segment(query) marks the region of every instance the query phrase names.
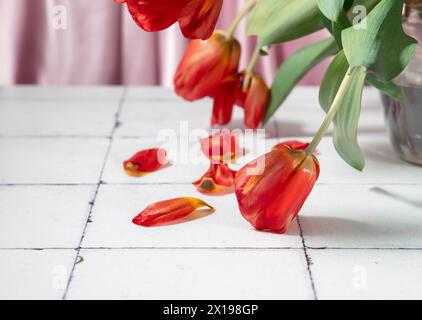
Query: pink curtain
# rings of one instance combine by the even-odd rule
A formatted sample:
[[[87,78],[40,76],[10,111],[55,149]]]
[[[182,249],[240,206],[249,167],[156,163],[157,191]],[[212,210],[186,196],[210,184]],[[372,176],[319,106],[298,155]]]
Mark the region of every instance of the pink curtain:
[[[154,34],[142,31],[132,20],[124,6],[116,4],[113,0],[0,0],[0,85],[21,84],[65,85],[117,84],[138,85],[160,85],[171,86],[173,74],[187,43],[176,26],[162,32]],[[266,79],[270,84],[279,64],[290,54],[305,44],[320,39],[325,36],[324,32],[320,32],[306,38],[280,46],[274,46],[269,57],[262,58],[258,66]],[[218,27],[227,28],[239,8],[244,4],[245,0],[226,0]],[[238,31],[237,35],[243,46],[242,65],[246,65],[254,48],[254,39],[246,37],[243,32],[244,24]],[[318,84],[326,62],[317,67],[301,82],[308,85]]]

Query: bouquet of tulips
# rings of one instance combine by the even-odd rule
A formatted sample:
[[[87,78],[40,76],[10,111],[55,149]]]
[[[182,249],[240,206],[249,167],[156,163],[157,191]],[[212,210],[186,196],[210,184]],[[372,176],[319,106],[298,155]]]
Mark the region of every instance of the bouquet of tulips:
[[[319,164],[314,152],[330,125],[334,122],[333,142],[338,153],[349,165],[359,170],[364,168],[365,160],[357,141],[357,131],[361,107],[362,93],[366,82],[398,100],[403,98],[392,80],[402,72],[409,62],[418,43],[403,32],[401,21],[404,0],[248,0],[227,31],[214,30],[224,0],[115,0],[121,3],[125,2],[134,20],[143,29],[150,32],[162,30],[175,23],[179,24],[184,36],[192,40],[175,74],[174,84],[177,95],[189,101],[210,97],[215,101],[210,124],[224,126],[230,122],[235,104],[244,109],[244,125],[252,130],[264,125],[283,103],[289,94],[310,69],[323,60],[333,57],[320,86],[320,104],[327,116],[310,144],[290,140],[274,146],[273,150],[243,167],[239,172],[232,171],[226,163],[227,157],[235,157],[238,149],[235,136],[227,132],[209,137],[203,150],[213,160],[209,170],[195,185],[200,192],[213,193],[234,187],[241,213],[256,229],[284,233],[296,216],[313,188],[319,176]],[[269,47],[305,36],[324,28],[330,32],[330,37],[302,48],[287,59],[280,67],[270,88],[254,69],[260,55],[268,55]],[[152,204],[134,219],[135,223],[145,226],[161,225],[184,219],[204,206],[211,208],[207,203],[195,198],[180,198]],[[257,47],[246,70],[239,70],[241,47],[234,34],[242,20],[248,16],[246,34],[257,37]],[[157,149],[140,152],[124,164],[127,173],[137,175],[159,169]],[[265,164],[263,172],[257,175],[249,174],[259,161]],[[229,155],[222,151],[221,145],[228,142],[232,147]]]

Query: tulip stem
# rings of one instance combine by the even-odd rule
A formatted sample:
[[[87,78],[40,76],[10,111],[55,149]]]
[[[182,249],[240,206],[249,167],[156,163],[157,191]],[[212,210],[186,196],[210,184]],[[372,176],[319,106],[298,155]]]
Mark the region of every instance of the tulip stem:
[[[259,0],[249,0],[246,4],[237,15],[227,31],[228,38],[232,38],[240,23],[246,15],[250,13],[250,11],[254,8],[258,1]]]
[[[256,64],[258,60],[259,56],[260,58],[260,53],[261,49],[259,45],[256,47],[250,62],[246,70],[246,74],[249,74],[253,72]]]
[[[349,68],[339,88],[330,108],[321,126],[310,144],[306,150],[307,155],[312,155],[316,151],[317,147],[325,135],[336,115],[341,105],[342,100],[347,92],[351,83],[353,76],[356,72],[358,68]]]

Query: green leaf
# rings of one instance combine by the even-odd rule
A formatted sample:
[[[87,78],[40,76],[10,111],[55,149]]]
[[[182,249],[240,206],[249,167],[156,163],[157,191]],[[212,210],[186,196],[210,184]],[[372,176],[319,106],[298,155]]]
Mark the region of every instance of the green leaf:
[[[402,93],[398,87],[391,81],[385,82],[381,81],[370,75],[367,75],[366,80],[373,86],[382,92],[400,101],[403,101],[404,97]]]
[[[272,85],[269,105],[267,106],[265,120],[266,123],[285,100],[297,84],[307,73],[307,72],[324,59],[336,53],[337,49],[333,38],[329,38],[324,40],[307,46],[299,50],[288,58],[281,66],[276,75]]]
[[[352,70],[350,83],[345,94],[340,101],[340,107],[336,115],[334,122],[334,131],[333,138],[335,147],[339,155],[350,165],[356,169],[362,171],[365,165],[365,159],[357,140],[357,132],[361,109],[362,96],[366,75],[366,67],[357,67]],[[337,94],[342,82],[348,71],[349,67],[344,51],[340,51],[329,67],[322,82],[320,92],[320,103],[324,111],[328,112]]]
[[[345,4],[345,0],[317,0],[317,3],[320,10],[329,20],[337,22],[340,16],[343,12],[344,4]]]
[[[316,2],[316,0],[260,0],[248,19],[247,29],[246,31],[248,35],[254,35],[258,36],[259,45],[262,46],[285,42],[299,38],[324,28],[324,23]]]
[[[412,56],[417,45],[416,40],[406,35],[403,30],[401,17],[403,5],[403,0],[382,0],[368,15],[361,23],[347,29],[342,32],[342,41],[346,57],[351,67],[364,66],[373,71],[383,80],[387,81],[391,80],[400,74],[404,69]]]

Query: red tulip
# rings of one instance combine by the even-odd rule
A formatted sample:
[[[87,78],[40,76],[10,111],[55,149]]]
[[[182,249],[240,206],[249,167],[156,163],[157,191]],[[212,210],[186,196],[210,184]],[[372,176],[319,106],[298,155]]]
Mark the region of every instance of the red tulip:
[[[300,141],[292,140],[290,141],[288,141],[282,142],[274,146],[273,149],[282,149],[286,147],[297,151],[302,151],[306,150],[309,145],[309,143],[305,143]]]
[[[130,13],[137,24],[146,31],[152,32],[164,30],[178,21],[182,31],[185,37],[193,39],[207,39],[211,36],[216,24],[223,4],[223,0],[115,0],[119,3],[126,2]]]
[[[319,176],[319,164],[317,159],[313,156],[308,154],[303,151],[296,151],[289,148],[285,147],[273,151],[248,164],[239,171],[235,178],[235,190],[240,210],[245,219],[249,221],[257,230],[267,230],[277,233],[285,233],[288,227],[298,214],[308,196],[312,190]],[[251,175],[253,170],[262,165],[263,172],[259,175]]]
[[[156,171],[161,168],[167,164],[166,155],[166,151],[162,149],[156,148],[141,151],[137,153],[129,159],[123,162],[124,169],[128,175],[135,176],[142,176],[148,173]]]
[[[236,39],[228,37],[223,31],[215,31],[211,38],[205,41],[199,40],[193,40],[188,47],[174,77],[175,90],[178,95],[189,101],[197,100],[209,96],[213,96],[217,91],[225,80],[237,73],[240,57],[241,46]]]
[[[187,198],[179,198],[168,200],[158,202],[150,205],[139,214],[132,220],[133,223],[145,227],[160,226],[183,222],[189,220],[199,217],[205,213],[214,212],[214,208],[203,201],[199,199],[186,197]],[[206,212],[198,212],[199,209],[205,207],[211,209]]]
[[[229,192],[233,190],[234,182],[234,177],[236,172],[230,169],[227,164],[221,162],[219,163],[211,163],[209,170],[197,181],[192,183],[199,192],[206,194],[224,194]]]
[[[270,92],[268,87],[263,79],[258,75],[258,74],[255,73],[248,75],[243,74],[241,79],[242,85],[242,90],[239,90],[237,96],[237,103],[244,108],[245,117],[244,121],[247,128],[253,129],[257,129],[262,123],[264,119],[265,113],[266,108],[270,97]]]
[[[201,145],[202,152],[210,159],[216,161],[233,161],[243,152],[239,145],[239,135],[229,130],[222,130],[217,133],[210,136],[200,141]]]

